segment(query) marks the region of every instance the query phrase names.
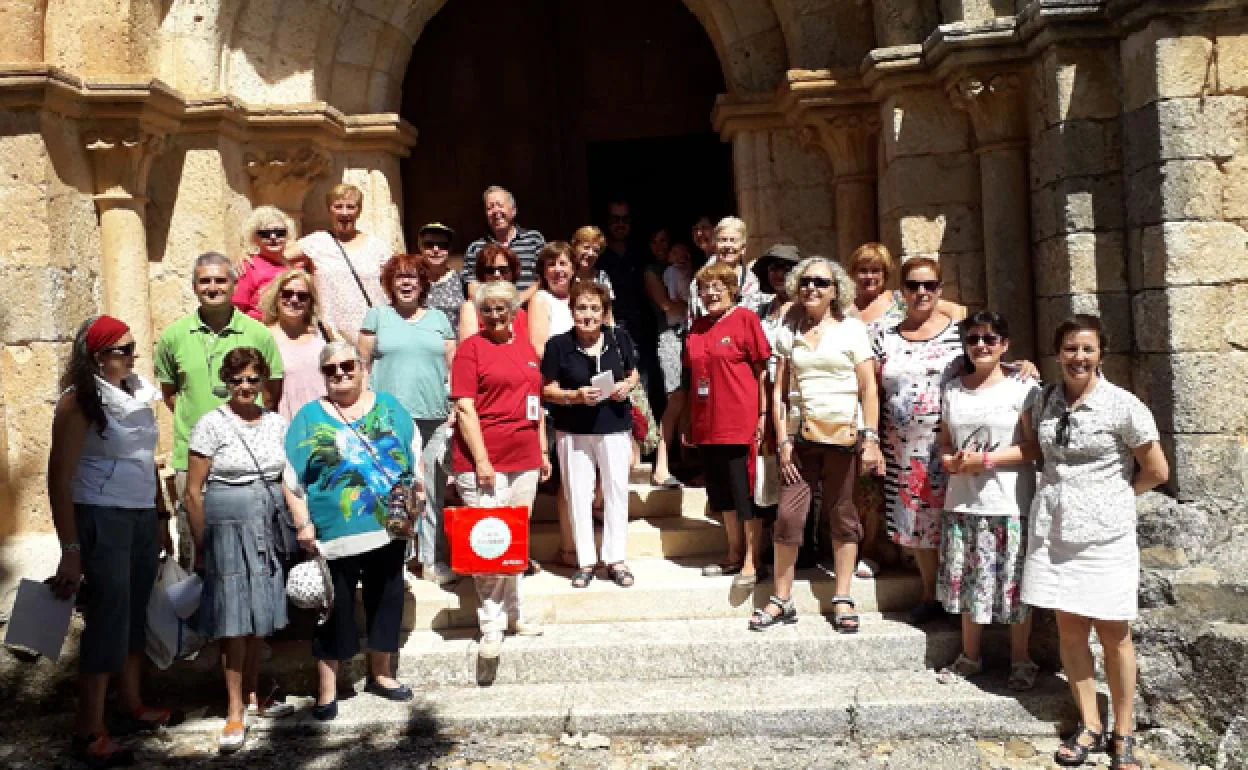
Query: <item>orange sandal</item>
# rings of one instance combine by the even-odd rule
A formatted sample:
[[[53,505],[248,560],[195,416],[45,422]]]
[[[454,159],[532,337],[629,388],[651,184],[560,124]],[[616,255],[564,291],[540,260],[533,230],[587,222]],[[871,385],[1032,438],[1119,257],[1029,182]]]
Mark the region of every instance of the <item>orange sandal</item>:
[[[245,743],[247,734],[247,728],[243,721],[229,720],[225,725],[219,737],[219,752],[223,754],[233,753],[239,751]]]
[[[92,768],[108,768],[133,765],[135,760],[134,752],[130,749],[124,748],[110,738],[108,732],[100,732],[84,736],[74,735],[71,741],[71,751],[75,758]]]

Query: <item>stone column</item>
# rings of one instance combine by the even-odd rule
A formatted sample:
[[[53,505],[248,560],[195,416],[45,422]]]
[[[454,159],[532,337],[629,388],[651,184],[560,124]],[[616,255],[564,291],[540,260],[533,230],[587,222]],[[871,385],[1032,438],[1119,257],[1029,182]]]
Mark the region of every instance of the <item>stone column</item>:
[[[147,201],[145,191],[152,160],[165,146],[165,136],[152,133],[136,125],[95,128],[84,133],[85,147],[92,163],[95,186],[94,198],[100,218],[103,297],[103,312],[119,317],[130,325],[140,353],[138,369],[151,376],[153,341],[149,293],[150,275],[144,211]]]
[[[845,265],[851,255],[861,244],[878,240],[876,208],[877,194],[877,148],[879,129],[878,115],[873,112],[857,111],[837,113],[812,118],[802,130],[803,140],[809,144],[817,144],[823,148],[831,161],[833,168],[838,259]]]
[[[251,180],[252,201],[256,205],[271,205],[280,209],[294,220],[302,236],[305,198],[317,180],[325,174],[330,164],[330,158],[327,153],[315,148],[305,146],[293,150],[281,149],[254,149],[243,155],[247,173]]]
[[[1034,305],[1030,240],[1027,145],[1027,130],[1021,79],[1015,72],[988,76],[966,76],[950,84],[948,91],[953,105],[969,113],[974,130],[981,185],[981,202],[987,307],[1006,316],[1010,323],[1013,356],[1036,361]]]

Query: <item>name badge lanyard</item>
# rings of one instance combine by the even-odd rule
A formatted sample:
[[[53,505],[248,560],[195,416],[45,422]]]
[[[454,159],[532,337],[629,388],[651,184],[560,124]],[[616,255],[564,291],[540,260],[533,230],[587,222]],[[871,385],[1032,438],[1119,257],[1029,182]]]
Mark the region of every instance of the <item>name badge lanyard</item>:
[[[223,383],[219,382],[218,375],[213,369],[213,360],[217,348],[221,338],[219,334],[209,331],[213,341],[211,347],[204,345],[205,365],[209,376],[214,382],[212,392],[215,397],[222,398],[228,398],[229,394],[228,390]],[[228,330],[228,326],[222,330],[223,333]]]
[[[540,420],[542,415],[539,394],[527,393],[525,400],[525,418],[530,421]],[[511,341],[501,344],[505,351],[505,355],[515,363],[520,371],[525,371],[527,366],[532,363],[524,360],[514,352],[514,345],[516,338],[513,332],[513,337]]]

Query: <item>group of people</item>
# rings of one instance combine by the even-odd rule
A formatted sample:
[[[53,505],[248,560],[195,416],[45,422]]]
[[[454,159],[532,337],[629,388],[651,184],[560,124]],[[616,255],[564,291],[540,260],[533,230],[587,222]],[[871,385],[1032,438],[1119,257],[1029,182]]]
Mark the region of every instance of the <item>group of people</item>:
[[[923,597],[911,615],[918,624],[948,612],[962,617],[963,649],[941,678],[973,677],[982,670],[981,631],[990,622],[1012,625],[1010,686],[1029,689],[1038,671],[1028,655],[1029,606],[1057,609],[1062,659],[1084,722],[1055,758],[1067,765],[1107,746],[1096,707],[1090,629],[1101,637],[1114,704],[1113,752],[1120,767],[1130,767],[1134,665],[1128,622],[1135,617],[1138,563],[1132,497],[1165,482],[1168,472],[1152,416],[1143,403],[1099,374],[1107,340],[1098,318],[1076,315],[1053,332],[1062,380],[1041,388],[1031,363],[1006,364],[1010,333],[1004,316],[944,301],[940,262],[921,256],[898,265],[882,244],[864,244],[844,265],[778,243],[748,266],[746,224],[736,217],[695,222],[688,244],[658,230],[646,258],[631,252],[628,204],[610,204],[607,232],[583,226],[565,243],[518,226],[512,193],[493,186],[482,196],[489,233],[467,247],[462,274],[450,266],[454,231],[434,222],[418,230],[419,253],[393,255],[382,241],[356,229],[364,198],[359,188],[338,184],[327,197],[331,229],[296,240],[293,221],[275,207],[258,207],[245,226],[250,252],[236,260],[211,252],[197,258],[190,277],[200,307],[164,330],[155,348],[156,387],[135,371],[135,342],[124,322],[104,315],[84,322],[73,349],[53,427],[48,491],[63,553],[52,587],[66,596],[88,580],[76,753],[99,765],[131,759],[104,728],[108,675],[120,673],[122,701],[138,724],[163,725],[176,715],[143,705],[137,688],[146,601],[176,512],[179,557],[204,575],[197,630],[220,641],[228,701],[221,751],[241,748],[251,716],[281,717],[290,707],[257,694],[262,640],[288,624],[285,573],[306,552],[325,560],[334,598],[312,641],[320,681],[314,716],[336,717],[338,666],[361,651],[354,602],[362,584],[368,655],[368,693],[408,701],[413,691],[390,676],[402,615],[406,563],[440,585],[452,581],[442,514],[449,492],[470,506],[532,506],[540,484],[557,475],[562,547],[574,587],[584,588],[601,573],[622,588],[636,582],[627,562],[628,478],[639,457],[650,391],[660,395],[653,483],[679,488],[671,471],[677,451],[696,449],[711,511],[722,516],[728,552],[703,572],[751,589],[771,572],[774,591],[748,622],[758,632],[798,621],[791,594],[799,549],[815,530],[828,539],[835,579],[831,623],[844,634],[859,630],[851,582],[879,568],[859,552],[874,545],[882,523],[892,544],[910,550],[922,576]],[[481,657],[496,658],[506,633],[541,634],[524,615],[520,575],[477,575]],[[174,505],[160,495],[153,402],[162,397],[173,413]],[[392,535],[385,525],[396,484],[422,500],[414,541]],[[601,508],[601,548],[593,530]]]

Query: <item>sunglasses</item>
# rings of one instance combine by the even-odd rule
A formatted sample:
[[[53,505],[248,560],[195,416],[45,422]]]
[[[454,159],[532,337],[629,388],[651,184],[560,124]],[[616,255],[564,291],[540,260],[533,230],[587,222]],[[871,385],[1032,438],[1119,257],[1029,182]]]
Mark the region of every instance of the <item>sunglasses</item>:
[[[1063,447],[1069,446],[1071,430],[1071,412],[1065,411],[1059,419],[1056,426],[1055,439],[1057,445]]]
[[[974,346],[982,344],[989,346],[996,346],[1002,339],[999,335],[989,333],[987,334],[968,334],[965,338],[965,342],[967,346]]]
[[[295,300],[301,303],[308,302],[312,296],[310,292],[285,289],[280,290],[280,298],[286,301]]]
[[[137,343],[133,341],[123,345],[107,347],[100,350],[99,353],[107,355],[115,355],[125,357],[131,357],[135,355],[137,347]]]
[[[423,249],[436,249],[444,251],[449,250],[449,241],[432,240],[430,241],[425,241],[421,244]]]
[[[487,275],[510,275],[512,271],[511,267],[508,265],[491,265],[483,267],[483,273]]]
[[[807,288],[812,286],[817,288],[824,289],[830,288],[833,284],[832,279],[821,276],[802,276],[799,281],[799,288]]]
[[[288,232],[286,228],[273,228],[269,229],[259,229],[255,231],[258,238],[262,239],[277,238],[282,238],[286,237]]]
[[[631,222],[631,215],[609,215],[608,218],[609,223],[616,224],[627,224]]]
[[[903,283],[904,287],[911,292],[916,292],[923,288],[930,293],[933,293],[940,289],[942,283],[938,280],[932,280],[924,281],[907,279]]]
[[[349,359],[336,363],[331,362],[320,366],[320,370],[325,377],[333,378],[341,374],[345,376],[353,374],[356,370],[356,360]]]
[[[245,383],[249,385],[259,385],[262,381],[262,377],[255,375],[250,376],[237,376],[229,378],[227,381],[231,386],[237,387],[242,385]]]

